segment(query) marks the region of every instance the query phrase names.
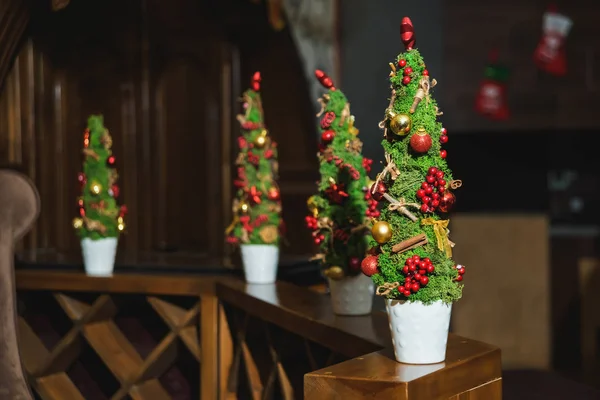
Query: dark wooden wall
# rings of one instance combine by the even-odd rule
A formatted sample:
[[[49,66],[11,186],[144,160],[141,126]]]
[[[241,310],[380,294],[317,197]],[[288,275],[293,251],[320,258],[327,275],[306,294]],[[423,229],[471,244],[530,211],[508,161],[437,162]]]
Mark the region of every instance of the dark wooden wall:
[[[70,222],[76,214],[77,174],[81,167],[82,134],[89,113],[102,113],[113,137],[123,201],[129,207],[128,232],[122,239],[120,251],[173,251],[204,256],[213,263],[229,251],[224,245],[223,232],[230,219],[232,159],[236,152],[237,124],[233,122],[240,105],[237,100],[254,69],[262,69],[266,119],[274,137],[280,144],[283,201],[291,245],[283,250],[288,254],[304,254],[310,252],[310,241],[302,225],[305,198],[310,195],[316,175],[314,122],[299,60],[289,32],[274,32],[269,26],[264,5],[232,0],[225,2],[183,0],[170,2],[154,0],[121,1],[115,0],[72,1],[63,11],[53,13],[43,8],[34,9],[27,36],[0,95],[0,161],[21,164],[39,188],[43,210],[37,225],[24,244],[29,249],[43,248],[65,253],[78,253],[78,243]]]
[[[550,2],[545,0],[510,0],[481,2],[476,0],[457,0],[444,3],[444,59],[443,68],[444,120],[447,126],[457,132],[474,131],[494,131],[563,129],[567,131],[600,127],[600,113],[596,112],[600,105],[600,42],[597,38],[600,33],[600,8],[595,0],[557,1],[559,10],[573,19],[574,24],[566,42],[569,74],[564,77],[554,77],[537,70],[533,60],[533,53],[542,35],[542,15]],[[479,117],[473,110],[474,98],[486,67],[488,54],[493,45],[500,49],[500,59],[511,68],[511,78],[508,89],[512,116],[510,120],[499,124]]]

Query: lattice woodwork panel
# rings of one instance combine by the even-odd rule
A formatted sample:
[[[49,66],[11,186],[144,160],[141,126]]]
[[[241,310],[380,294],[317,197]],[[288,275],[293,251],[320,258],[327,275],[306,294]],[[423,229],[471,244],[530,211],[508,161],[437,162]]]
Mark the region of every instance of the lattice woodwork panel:
[[[35,302],[44,302],[43,306],[30,313],[28,308],[19,319],[20,345],[24,366],[36,395],[43,400],[84,400],[103,399],[166,400],[187,399],[194,395],[182,393],[181,388],[174,388],[172,376],[193,370],[187,366],[191,360],[199,371],[200,351],[198,327],[200,304],[198,299],[192,299],[183,305],[172,299],[139,296],[132,302],[133,296],[126,296],[118,300],[115,296],[103,295],[93,298],[62,293],[55,293],[44,298],[43,292],[30,295]],[[44,328],[34,329],[36,313],[50,315],[52,329]],[[199,396],[199,373],[187,379],[189,386],[196,386],[191,392]],[[95,382],[81,383],[72,377],[84,373]],[[96,392],[90,391],[90,385],[98,386]],[[59,327],[61,318],[68,322]],[[56,301],[43,301],[52,298]]]
[[[347,358],[307,339],[251,316],[243,311],[224,305],[228,328],[232,338],[234,348],[232,364],[227,376],[226,393],[223,398],[251,399],[255,400],[270,399],[283,399],[287,400],[303,398],[303,378],[306,373],[340,362],[347,360]]]

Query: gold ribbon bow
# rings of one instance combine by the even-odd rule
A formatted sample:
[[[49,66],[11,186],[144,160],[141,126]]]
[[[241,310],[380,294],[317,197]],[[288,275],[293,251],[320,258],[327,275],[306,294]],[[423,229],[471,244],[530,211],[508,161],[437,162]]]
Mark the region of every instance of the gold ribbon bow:
[[[421,225],[433,225],[434,231],[437,241],[437,246],[440,251],[444,251],[449,259],[452,255],[452,247],[448,238],[447,231],[449,220],[435,220],[432,218],[426,218],[421,221]]]

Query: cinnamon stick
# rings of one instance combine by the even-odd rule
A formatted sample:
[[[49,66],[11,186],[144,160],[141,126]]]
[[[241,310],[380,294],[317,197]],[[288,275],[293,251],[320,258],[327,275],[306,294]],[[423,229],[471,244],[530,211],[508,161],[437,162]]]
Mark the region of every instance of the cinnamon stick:
[[[412,237],[394,245],[391,250],[392,252],[397,253],[402,253],[409,250],[422,246],[428,243],[427,236],[423,233],[413,237]]]

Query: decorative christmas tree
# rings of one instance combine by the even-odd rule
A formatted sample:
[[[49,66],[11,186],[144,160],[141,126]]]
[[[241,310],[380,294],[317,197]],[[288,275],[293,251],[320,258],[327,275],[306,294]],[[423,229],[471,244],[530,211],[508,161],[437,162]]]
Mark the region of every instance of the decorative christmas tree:
[[[370,193],[367,174],[371,168],[372,160],[362,157],[362,143],[357,136],[359,132],[354,126],[354,117],[350,113],[350,104],[345,96],[340,90],[335,88],[330,78],[318,69],[315,74],[323,86],[329,90],[319,99],[322,109],[317,115],[320,119],[321,141],[318,154],[321,177],[318,194],[309,198],[307,205],[311,214],[305,218],[307,226],[311,231],[315,242],[319,247],[320,253],[313,258],[321,260],[325,275],[332,279],[338,279],[359,274],[361,261],[365,254],[367,247],[366,235],[371,217],[379,217],[377,202]]]
[[[436,80],[431,78],[421,55],[415,48],[415,37],[411,20],[405,17],[402,21],[401,36],[407,50],[396,57],[395,62],[390,64],[391,99],[380,127],[384,132],[383,146],[387,164],[370,189],[374,197],[385,199],[388,203],[377,222],[372,227],[373,247],[361,265],[363,272],[372,278],[377,287],[377,294],[393,299],[417,301],[427,304],[440,300],[446,303],[451,303],[461,298],[464,267],[455,264],[451,257],[453,244],[448,237],[449,232],[447,214],[455,203],[454,190],[461,186],[461,181],[454,180],[446,162],[447,152],[442,147],[448,140],[448,131],[436,120],[441,114],[429,90],[436,85]]]
[[[236,160],[237,174],[234,184],[237,189],[236,197],[233,202],[234,220],[226,231],[227,241],[232,244],[261,244],[278,245],[280,238],[280,229],[282,224],[281,213],[280,191],[276,182],[278,172],[277,153],[277,145],[269,136],[264,124],[261,97],[259,92],[261,77],[257,71],[252,77],[251,88],[244,93],[242,98],[244,113],[237,116],[243,134],[237,139],[240,151]]]
[[[88,238],[92,240],[97,240],[105,238],[116,238],[126,227],[123,219],[127,212],[125,204],[119,207],[116,200],[120,192],[117,182],[118,174],[115,168],[116,159],[111,150],[112,144],[112,137],[104,126],[102,115],[93,115],[88,118],[87,128],[84,133],[83,152],[85,159],[83,165],[83,172],[78,173],[78,179],[81,186],[82,194],[77,200],[80,216],[74,219],[73,224],[80,239]]]

